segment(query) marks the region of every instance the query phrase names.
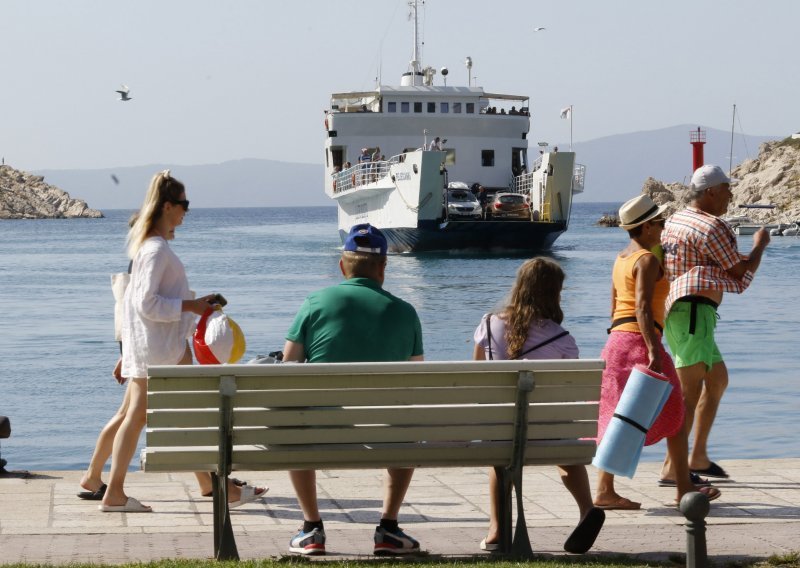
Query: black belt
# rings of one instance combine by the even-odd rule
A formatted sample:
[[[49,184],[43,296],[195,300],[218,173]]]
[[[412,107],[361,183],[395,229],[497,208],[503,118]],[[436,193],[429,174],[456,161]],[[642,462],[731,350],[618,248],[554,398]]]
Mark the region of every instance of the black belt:
[[[718,310],[719,304],[704,296],[690,295],[677,299],[676,302],[691,303],[690,313],[689,334],[694,335],[696,329],[697,309],[697,305],[702,304],[712,306],[716,312],[717,308]]]
[[[638,321],[636,317],[632,316],[617,319],[612,321],[611,327],[607,329],[607,333],[611,333],[614,328],[627,323],[634,323]],[[655,321],[653,323],[655,328],[660,332],[663,333],[663,329],[662,325]]]

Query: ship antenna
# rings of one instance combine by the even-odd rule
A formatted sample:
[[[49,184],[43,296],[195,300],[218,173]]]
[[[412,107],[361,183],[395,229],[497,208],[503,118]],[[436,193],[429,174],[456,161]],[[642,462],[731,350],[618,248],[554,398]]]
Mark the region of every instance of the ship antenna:
[[[420,55],[419,40],[419,33],[418,26],[419,28],[418,9],[418,0],[410,0],[409,5],[411,9],[409,16],[413,18],[414,22],[413,31],[413,48],[412,59],[410,63],[411,71],[416,78],[416,74],[420,72],[421,67],[421,63],[419,59]]]

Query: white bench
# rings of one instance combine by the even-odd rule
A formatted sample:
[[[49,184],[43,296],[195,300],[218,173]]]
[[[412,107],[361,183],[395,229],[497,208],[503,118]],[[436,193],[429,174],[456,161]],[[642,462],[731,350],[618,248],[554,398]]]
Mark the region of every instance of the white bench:
[[[142,468],[147,472],[213,471],[214,482],[214,552],[217,559],[239,559],[227,505],[227,479],[232,471],[274,471],[312,469],[362,469],[396,467],[495,467],[500,478],[501,551],[519,557],[532,556],[522,505],[522,465],[589,464],[594,454],[596,431],[603,360],[574,360],[426,362],[179,366],[149,367],[146,447],[142,453]],[[516,489],[517,523],[512,542],[511,485]]]

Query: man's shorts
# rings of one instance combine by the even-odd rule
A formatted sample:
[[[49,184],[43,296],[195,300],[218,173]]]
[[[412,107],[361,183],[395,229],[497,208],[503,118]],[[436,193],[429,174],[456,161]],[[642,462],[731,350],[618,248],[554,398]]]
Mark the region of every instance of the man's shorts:
[[[665,335],[674,359],[676,368],[688,367],[703,361],[708,371],[716,363],[724,361],[715,341],[715,330],[717,319],[716,306],[708,304],[681,299],[674,303],[666,319],[665,326]]]

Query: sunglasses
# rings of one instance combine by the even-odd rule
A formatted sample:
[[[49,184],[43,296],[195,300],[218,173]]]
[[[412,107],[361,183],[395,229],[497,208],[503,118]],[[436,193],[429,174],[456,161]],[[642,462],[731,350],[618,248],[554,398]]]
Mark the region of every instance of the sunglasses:
[[[666,220],[664,219],[654,219],[656,220],[652,220],[651,223],[658,225],[663,228],[664,227],[665,227]]]
[[[190,201],[188,200],[169,200],[170,203],[174,204],[179,205],[183,208],[185,212],[188,212],[189,208]]]

